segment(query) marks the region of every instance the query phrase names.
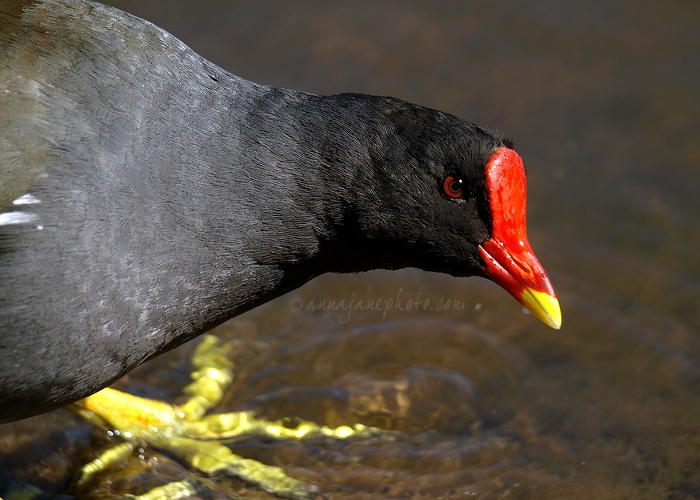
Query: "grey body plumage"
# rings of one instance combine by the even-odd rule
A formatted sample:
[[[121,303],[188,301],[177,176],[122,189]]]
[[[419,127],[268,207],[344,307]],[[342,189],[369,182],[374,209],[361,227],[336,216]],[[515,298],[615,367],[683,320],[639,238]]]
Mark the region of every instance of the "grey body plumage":
[[[490,221],[483,188],[485,159],[506,139],[455,117],[389,98],[349,94],[326,97],[254,84],[220,69],[156,26],[115,9],[85,1],[46,0],[23,3],[0,1],[0,218],[0,304],[0,422],[51,410],[101,389],[148,358],[188,340],[219,323],[294,288],[320,273],[413,266],[460,275],[482,274],[477,245],[488,237]],[[475,193],[458,204],[445,200],[436,187],[450,168],[465,178]],[[12,202],[31,195],[32,203]]]

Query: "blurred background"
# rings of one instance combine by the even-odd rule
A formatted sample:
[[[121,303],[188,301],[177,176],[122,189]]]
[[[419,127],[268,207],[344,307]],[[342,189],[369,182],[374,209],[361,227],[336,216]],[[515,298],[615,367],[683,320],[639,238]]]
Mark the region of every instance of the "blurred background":
[[[283,467],[290,475],[317,485],[328,498],[700,498],[700,2],[643,0],[569,1],[238,1],[127,0],[107,2],[156,23],[223,68],[255,82],[325,94],[355,92],[396,96],[505,131],[514,141],[528,171],[528,224],[530,241],[558,292],[563,311],[562,331],[549,330],[498,287],[480,278],[462,279],[410,270],[320,277],[303,288],[218,327],[216,334],[235,341],[236,378],[218,412],[251,409],[269,418],[294,415],[331,425],[358,422],[396,431],[392,442],[367,438],[281,442],[257,438],[229,444],[235,453]],[[82,492],[65,487],[76,469],[113,441],[104,432],[61,410],[0,428],[0,497],[13,488],[35,487],[49,495],[105,498],[141,492],[170,480],[197,475],[153,448],[100,475]],[[175,402],[188,379],[194,342],[149,362],[118,383],[119,389]],[[220,492],[255,498],[272,498],[234,479],[218,481]],[[350,305],[370,300],[382,305],[378,311]]]

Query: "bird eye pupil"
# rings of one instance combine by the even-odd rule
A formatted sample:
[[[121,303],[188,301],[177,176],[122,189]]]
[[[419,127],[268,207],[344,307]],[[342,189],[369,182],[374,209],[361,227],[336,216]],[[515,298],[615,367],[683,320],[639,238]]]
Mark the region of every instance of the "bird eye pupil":
[[[454,199],[461,198],[463,193],[463,179],[455,176],[447,176],[443,182],[443,190],[447,196]]]

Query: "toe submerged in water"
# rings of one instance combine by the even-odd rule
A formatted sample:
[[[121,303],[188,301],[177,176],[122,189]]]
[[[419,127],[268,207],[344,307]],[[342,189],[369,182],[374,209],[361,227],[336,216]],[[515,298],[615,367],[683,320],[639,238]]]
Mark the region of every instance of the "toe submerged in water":
[[[525,228],[525,178],[522,162],[507,138],[451,115],[391,98],[356,94],[321,96],[255,84],[223,71],[156,26],[113,8],[81,0],[0,1],[0,284],[0,423],[49,411],[93,394],[149,358],[177,346],[228,319],[295,288],[321,273],[414,267],[461,276],[489,276],[552,328],[559,328],[562,318],[553,288],[528,243]]]
[[[297,419],[292,422],[260,420],[251,411],[206,415],[207,411],[220,403],[223,393],[233,378],[233,365],[229,346],[220,344],[217,337],[206,334],[196,349],[192,359],[195,369],[192,373],[193,382],[182,390],[189,397],[186,403],[177,406],[128,394],[108,387],[72,405],[68,408],[97,425],[110,430],[115,429],[124,441],[102,452],[94,459],[82,467],[72,486],[78,493],[89,484],[95,475],[124,460],[137,449],[147,445],[162,449],[186,463],[193,469],[207,475],[219,473],[236,476],[273,494],[289,498],[309,498],[315,487],[285,474],[282,469],[234,454],[221,440],[265,436],[275,439],[301,439],[309,437],[324,437],[344,439],[354,436],[379,435],[381,431],[358,424],[333,428]],[[188,479],[174,483],[169,483],[139,495],[143,499],[174,499],[188,497],[207,490],[207,486]]]

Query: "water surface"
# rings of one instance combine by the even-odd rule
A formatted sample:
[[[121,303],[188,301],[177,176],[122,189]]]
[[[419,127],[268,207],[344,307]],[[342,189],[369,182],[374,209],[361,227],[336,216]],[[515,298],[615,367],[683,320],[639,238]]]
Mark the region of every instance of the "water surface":
[[[552,331],[524,312],[504,291],[482,279],[459,279],[413,270],[321,277],[300,290],[227,323],[216,331],[224,338],[237,340],[237,376],[219,411],[253,409],[270,418],[293,415],[334,425],[358,421],[396,431],[392,442],[367,438],[279,442],[258,438],[230,444],[234,452],[282,467],[291,475],[318,485],[329,498],[700,498],[700,42],[700,4],[693,2],[639,1],[437,2],[334,2],[200,1],[114,1],[116,5],[158,24],[222,67],[254,81],[319,93],[358,92],[393,95],[507,131],[528,168],[528,216],[530,240],[561,298],[563,330]],[[65,487],[75,469],[111,441],[105,434],[64,411],[0,427],[0,497],[12,486],[32,484],[50,494],[76,495]],[[170,458],[150,448],[120,468],[101,474],[82,496],[112,497],[195,474]],[[117,384],[119,388],[172,401],[188,380],[190,344],[142,366]],[[234,480],[218,482],[223,492],[270,498]],[[347,310],[348,303],[385,305]]]

